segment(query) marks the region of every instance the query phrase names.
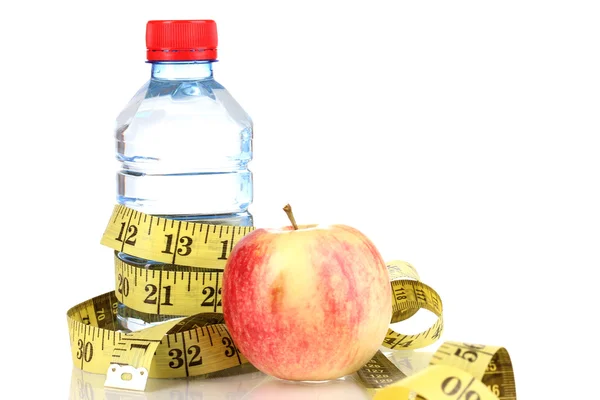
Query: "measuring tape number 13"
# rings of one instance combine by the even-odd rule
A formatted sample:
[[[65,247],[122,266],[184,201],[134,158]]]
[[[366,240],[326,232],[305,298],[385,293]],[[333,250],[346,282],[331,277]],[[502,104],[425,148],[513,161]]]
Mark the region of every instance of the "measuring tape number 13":
[[[224,323],[221,300],[222,274],[228,255],[239,240],[255,228],[248,227],[211,225],[175,220],[145,214],[117,204],[101,241],[105,246],[139,258],[170,264],[170,270],[153,270],[115,257],[115,290],[93,298],[71,308],[67,313],[73,362],[82,370],[107,375],[105,386],[123,389],[144,390],[148,378],[179,378],[202,375],[249,363],[238,350]],[[375,393],[375,399],[402,399],[414,392],[430,400],[455,399],[469,400],[516,399],[513,370],[508,353],[505,348],[444,342],[434,355],[428,368],[408,377],[380,352],[356,373],[361,383]],[[439,339],[443,330],[442,300],[434,289],[421,282],[418,274],[413,266],[403,261],[392,261],[387,264],[392,291],[393,314],[391,324],[411,318],[420,309],[426,309],[438,316],[436,322],[423,332],[410,335],[388,330],[382,346],[392,349],[412,350],[425,347]],[[154,326],[134,332],[122,331],[115,312],[119,302],[136,311],[157,317],[179,316]]]

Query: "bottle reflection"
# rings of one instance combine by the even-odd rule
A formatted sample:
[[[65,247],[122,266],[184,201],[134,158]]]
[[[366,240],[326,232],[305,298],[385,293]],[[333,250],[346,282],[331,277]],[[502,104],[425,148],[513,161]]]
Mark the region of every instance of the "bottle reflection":
[[[145,392],[128,391],[108,388],[104,388],[105,375],[87,373],[73,367],[69,400],[268,400],[275,399],[296,400],[356,400],[371,399],[374,394],[374,390],[368,390],[363,387],[355,374],[335,380],[318,383],[295,382],[282,380],[263,374],[250,365],[246,364],[230,369],[187,379],[149,379]],[[387,351],[386,356],[403,372],[409,376],[426,368],[433,353],[409,351]]]
[[[144,392],[129,391],[109,388],[104,388],[105,375],[86,373],[77,368],[73,368],[70,395],[70,400],[236,400],[241,399],[253,388],[268,377],[250,365],[246,364],[239,367],[187,379],[149,379]]]

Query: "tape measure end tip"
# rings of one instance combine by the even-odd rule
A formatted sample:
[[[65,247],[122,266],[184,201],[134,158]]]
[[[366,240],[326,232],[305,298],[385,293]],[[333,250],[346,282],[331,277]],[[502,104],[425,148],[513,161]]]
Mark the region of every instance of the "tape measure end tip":
[[[144,391],[145,389],[148,377],[148,373],[147,369],[142,367],[138,368],[128,365],[110,364],[106,376],[105,387],[129,390]]]

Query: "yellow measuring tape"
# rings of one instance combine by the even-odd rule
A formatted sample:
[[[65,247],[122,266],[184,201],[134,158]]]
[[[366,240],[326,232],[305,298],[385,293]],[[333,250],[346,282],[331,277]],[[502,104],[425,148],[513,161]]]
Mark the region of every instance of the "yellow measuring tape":
[[[441,399],[480,400],[516,399],[516,392],[514,376],[511,360],[507,350],[501,347],[452,342],[444,342],[433,356],[429,367],[411,376],[389,386],[375,394],[374,400],[390,400],[409,399],[412,392],[423,398],[433,400]]]
[[[138,258],[167,264],[167,268],[154,267],[132,261],[126,261],[115,256],[115,291],[98,296],[72,308],[67,312],[73,361],[83,371],[106,374],[105,386],[123,389],[144,390],[148,378],[172,378],[202,375],[248,363],[238,350],[223,322],[221,300],[222,271],[235,244],[255,228],[203,224],[151,216],[119,205],[115,208],[100,243],[115,250]],[[509,390],[515,386],[508,353],[503,349],[484,347],[456,347],[448,342],[441,346],[433,361],[440,365],[423,371],[425,381],[436,382],[446,373],[453,381],[442,380],[444,397],[425,396],[431,400],[446,398],[460,385],[467,374],[475,379],[470,385],[470,393],[481,385],[494,396],[504,399],[516,398]],[[420,309],[427,309],[439,318],[427,331],[416,334],[401,334],[389,329],[382,345],[391,349],[409,350],[425,347],[436,341],[443,331],[442,302],[435,290],[421,282],[415,268],[402,260],[388,263],[392,293],[393,314],[391,324],[408,319]],[[366,387],[377,388],[390,385],[389,389],[378,391],[378,396],[390,391],[411,390],[421,393],[417,382],[414,386],[408,386],[419,374],[408,378],[391,363],[386,364],[384,355],[378,352],[370,362],[357,373]],[[116,314],[119,301],[134,311],[157,316],[182,316],[136,332],[121,331]],[[483,370],[492,366],[510,378],[492,380],[478,373],[484,363]],[[472,393],[466,400],[477,400]],[[446,350],[448,357],[439,356]],[[462,368],[456,373],[452,368]]]

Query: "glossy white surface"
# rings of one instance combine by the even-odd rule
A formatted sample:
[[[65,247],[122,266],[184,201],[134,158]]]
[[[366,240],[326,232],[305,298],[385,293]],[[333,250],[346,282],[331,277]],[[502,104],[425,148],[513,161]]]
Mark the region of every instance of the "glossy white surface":
[[[371,399],[374,391],[365,389],[355,374],[332,381],[313,383],[285,381],[265,375],[250,365],[245,365],[205,377],[186,379],[150,379],[145,392],[135,392],[104,388],[104,375],[85,373],[73,367],[69,400],[237,400],[360,400]],[[408,375],[426,368],[431,356],[429,352],[387,351],[388,358],[403,372]]]

